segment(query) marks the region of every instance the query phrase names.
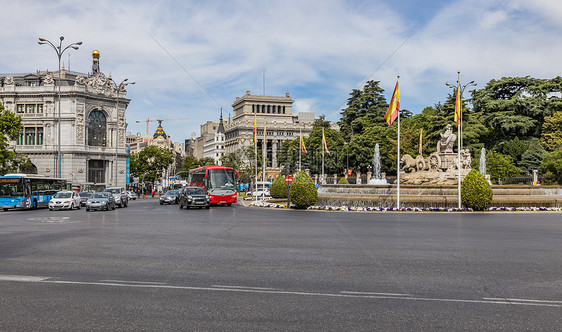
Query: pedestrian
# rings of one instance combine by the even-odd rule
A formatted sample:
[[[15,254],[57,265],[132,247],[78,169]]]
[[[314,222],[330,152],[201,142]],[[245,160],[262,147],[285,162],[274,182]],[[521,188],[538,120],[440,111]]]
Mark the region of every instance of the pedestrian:
[[[155,195],[154,188],[152,188],[151,195],[152,198],[154,198],[154,193]]]

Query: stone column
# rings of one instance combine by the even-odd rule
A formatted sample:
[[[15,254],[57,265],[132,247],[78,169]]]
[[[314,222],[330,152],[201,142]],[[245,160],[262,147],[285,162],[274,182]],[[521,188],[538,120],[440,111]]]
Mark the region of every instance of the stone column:
[[[337,184],[337,178],[338,178],[336,173],[335,175],[334,173],[334,177],[333,184]]]
[[[367,185],[371,179],[372,175],[372,173],[373,172],[369,171],[367,173]]]

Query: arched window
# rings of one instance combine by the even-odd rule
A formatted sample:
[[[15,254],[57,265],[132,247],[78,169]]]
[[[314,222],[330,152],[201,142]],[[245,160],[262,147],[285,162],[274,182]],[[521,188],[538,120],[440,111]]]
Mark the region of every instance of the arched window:
[[[90,113],[88,120],[88,146],[106,146],[107,127],[106,122],[106,118],[103,112],[95,110]]]

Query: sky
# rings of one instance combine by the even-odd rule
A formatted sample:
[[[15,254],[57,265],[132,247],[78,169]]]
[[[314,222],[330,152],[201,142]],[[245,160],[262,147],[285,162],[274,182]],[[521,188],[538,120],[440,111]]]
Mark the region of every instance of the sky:
[[[57,42],[60,35],[65,37],[64,44],[82,41],[81,49],[64,52],[62,59],[67,70],[85,73],[91,72],[93,50],[100,50],[100,70],[118,82],[127,79],[136,84],[128,86],[127,132],[146,134],[146,123],[135,123],[147,119],[178,119],[163,121],[163,128],[175,143],[200,134],[200,124],[218,119],[222,108],[225,121],[232,112],[232,103],[248,91],[254,95],[283,96],[288,92],[294,101],[293,112],[311,112],[337,122],[351,91],[362,88],[367,79],[379,81],[389,101],[399,74],[401,107],[417,114],[427,107],[444,101],[452,91],[445,83],[456,83],[459,70],[461,84],[474,80],[481,89],[492,79],[520,76],[552,78],[562,74],[562,1],[554,0],[312,0],[208,0],[204,1],[174,0],[79,1],[75,0],[0,0],[2,27],[0,31],[0,73],[34,73],[38,70],[58,70],[58,60],[54,50],[37,42],[39,37]],[[150,122],[149,133],[156,131],[157,122]]]

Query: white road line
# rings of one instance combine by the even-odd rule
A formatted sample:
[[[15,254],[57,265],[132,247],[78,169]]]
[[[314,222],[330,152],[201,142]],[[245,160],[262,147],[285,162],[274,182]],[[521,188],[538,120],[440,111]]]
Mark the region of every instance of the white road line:
[[[502,298],[494,299],[490,298],[481,300],[471,299],[426,298],[425,297],[377,295],[337,293],[319,293],[299,291],[270,290],[264,289],[232,288],[201,287],[191,286],[179,286],[167,285],[100,282],[86,282],[55,280],[48,280],[51,278],[43,277],[15,276],[0,276],[0,281],[36,282],[54,284],[81,285],[119,287],[142,288],[167,289],[176,290],[210,291],[219,292],[233,292],[263,294],[287,295],[304,296],[342,298],[373,299],[383,299],[399,301],[418,301],[441,302],[457,303],[480,304],[512,305],[562,308],[560,301],[518,299],[515,301],[510,301]]]
[[[137,281],[119,280],[113,280],[109,279],[111,280],[99,280],[103,282],[122,283],[140,284],[157,285],[165,285],[168,283],[162,282],[149,282]]]
[[[562,301],[539,300],[529,299],[523,299],[503,298],[484,298],[484,300],[494,300],[499,301],[518,302],[522,302],[541,303],[547,303],[562,304]]]
[[[0,275],[0,281],[7,281],[28,282],[41,282],[46,280],[50,278],[46,277],[29,276],[9,275]]]
[[[276,288],[270,288],[256,287],[240,286],[222,285],[212,285],[212,287],[221,288],[238,289],[242,289],[261,290],[279,290]]]
[[[367,295],[386,296],[406,297],[412,297],[412,295],[408,294],[395,293],[391,293],[365,292],[363,292],[343,291],[339,292],[343,294],[362,295]]]

